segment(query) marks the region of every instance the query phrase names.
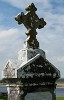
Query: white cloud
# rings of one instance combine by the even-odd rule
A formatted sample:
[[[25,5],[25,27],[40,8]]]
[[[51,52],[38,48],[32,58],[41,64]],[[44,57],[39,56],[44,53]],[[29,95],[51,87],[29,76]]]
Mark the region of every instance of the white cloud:
[[[18,32],[18,29],[10,29],[8,30],[4,30],[0,31],[0,39],[4,39],[9,38],[15,35],[16,34],[17,36]]]
[[[57,57],[57,62],[64,62],[64,56],[60,57]]]
[[[0,52],[4,51],[5,52],[4,50],[8,50],[9,48],[12,48],[12,49],[10,49],[10,51],[13,49],[13,50],[17,47],[19,47],[17,45],[19,45],[23,38],[23,34],[21,34],[22,37],[20,42],[20,33],[22,32],[16,28],[14,30],[13,28],[7,30],[2,30],[0,31]],[[16,46],[16,47],[15,47]]]
[[[8,30],[4,30],[0,31],[0,45],[1,51],[3,48],[3,50],[8,48],[11,47],[16,43],[17,43],[19,36],[20,31],[17,29],[12,29],[14,28]],[[8,46],[9,46],[10,47],[8,47]]]

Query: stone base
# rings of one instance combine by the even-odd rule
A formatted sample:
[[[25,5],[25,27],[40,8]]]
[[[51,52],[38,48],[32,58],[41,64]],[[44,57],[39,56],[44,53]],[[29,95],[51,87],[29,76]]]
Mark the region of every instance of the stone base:
[[[29,93],[25,96],[25,100],[53,100],[52,98],[52,94],[48,91],[47,92],[35,92],[35,93]],[[55,100],[55,99],[54,100]]]
[[[35,86],[29,87],[25,87],[17,85],[7,85],[8,96],[8,100],[56,100],[56,97],[53,87],[51,88],[49,87],[47,88],[39,86],[35,87],[37,86],[33,87]]]
[[[28,87],[27,91],[25,87],[24,96],[23,100],[56,100],[55,89],[48,87],[46,89],[46,85],[45,87],[43,86],[43,87],[39,86],[35,87]],[[31,88],[31,89],[30,90],[30,88]],[[22,91],[22,90],[21,89],[21,91]]]

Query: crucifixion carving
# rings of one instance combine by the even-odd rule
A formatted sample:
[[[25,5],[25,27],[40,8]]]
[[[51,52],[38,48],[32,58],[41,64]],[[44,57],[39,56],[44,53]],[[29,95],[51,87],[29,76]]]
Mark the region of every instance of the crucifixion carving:
[[[31,5],[29,5],[25,10],[28,12],[25,14],[22,12],[15,17],[15,20],[19,23],[17,24],[22,24],[22,22],[27,29],[26,36],[27,34],[27,40],[26,41],[28,42],[29,46],[33,48],[34,49],[40,48],[39,47],[39,43],[36,38],[37,32],[36,31],[37,27],[39,29],[43,28],[46,24],[46,23],[43,18],[39,18],[36,13],[37,9],[34,4],[35,3],[31,3]]]

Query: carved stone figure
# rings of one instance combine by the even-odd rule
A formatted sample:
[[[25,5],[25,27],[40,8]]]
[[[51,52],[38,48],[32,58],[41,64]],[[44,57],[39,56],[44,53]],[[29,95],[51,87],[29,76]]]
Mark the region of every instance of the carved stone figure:
[[[26,41],[28,42],[29,46],[30,46],[34,49],[39,47],[39,43],[36,38],[37,32],[36,31],[37,27],[39,29],[43,28],[46,24],[46,23],[43,18],[39,18],[36,13],[37,9],[34,4],[35,3],[31,3],[31,5],[29,5],[25,10],[28,12],[25,14],[22,12],[15,17],[15,20],[19,23],[17,24],[22,24],[22,22],[27,29],[26,36],[27,34],[27,40]]]

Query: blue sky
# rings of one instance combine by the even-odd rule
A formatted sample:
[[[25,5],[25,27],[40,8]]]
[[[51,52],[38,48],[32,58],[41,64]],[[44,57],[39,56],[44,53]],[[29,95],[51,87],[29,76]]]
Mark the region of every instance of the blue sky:
[[[47,25],[42,29],[41,30],[37,30],[38,34],[37,36],[38,40],[40,43],[40,48],[44,50],[46,53],[46,55],[47,59],[59,69],[61,73],[61,77],[64,77],[64,0],[0,0],[0,78],[2,78],[2,72],[3,68],[5,65],[8,59],[17,59],[17,54],[20,49],[23,48],[23,43],[26,38],[25,34],[26,30],[24,26],[22,25],[18,25],[16,21],[14,19],[15,16],[19,13],[23,11],[25,13],[26,13],[25,8],[26,7],[32,2],[36,5],[37,9],[38,9],[36,13],[37,13],[39,17],[43,17],[47,23]]]

